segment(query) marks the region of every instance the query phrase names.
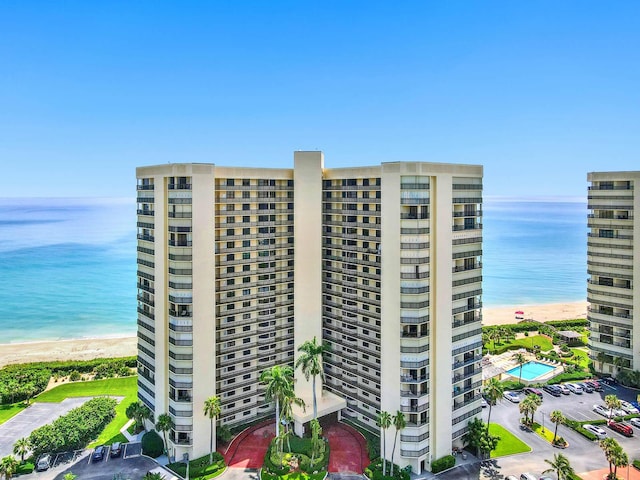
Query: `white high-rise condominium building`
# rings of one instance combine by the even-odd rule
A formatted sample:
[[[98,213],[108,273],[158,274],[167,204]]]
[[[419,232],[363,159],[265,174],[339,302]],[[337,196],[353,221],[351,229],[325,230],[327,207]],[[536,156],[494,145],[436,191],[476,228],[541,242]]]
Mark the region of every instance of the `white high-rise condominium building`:
[[[408,426],[399,434],[396,463],[412,466],[415,473],[429,469],[429,461],[447,455],[465,432],[468,421],[481,412],[479,394],[481,381],[482,166],[411,162],[393,162],[371,167],[324,169],[322,152],[295,152],[293,169],[219,167],[212,164],[171,164],[138,168],[138,276],[139,398],[158,415],[169,412],[174,421],[170,448],[177,457],[186,452],[199,457],[209,449],[209,422],[202,413],[205,399],[216,394],[223,403],[218,425],[234,426],[274,414],[272,406],[266,404],[259,376],[264,369],[277,364],[293,364],[299,344],[316,337],[332,348],[323,361],[326,378],[323,392],[318,389],[320,416],[348,418],[377,434],[376,418],[379,411],[404,412]],[[295,414],[298,432],[311,417],[311,383],[296,371],[296,392],[310,407]],[[390,456],[394,434],[389,434],[387,450]]]
[[[588,317],[591,333],[589,340],[590,354],[597,370],[614,375],[623,367],[640,371],[640,359],[638,347],[640,343],[640,327],[635,327],[640,315],[640,290],[633,280],[640,275],[640,221],[636,221],[634,212],[640,212],[640,196],[634,193],[640,186],[640,172],[589,172],[587,179],[590,183],[588,191],[588,240],[587,244],[588,268]]]

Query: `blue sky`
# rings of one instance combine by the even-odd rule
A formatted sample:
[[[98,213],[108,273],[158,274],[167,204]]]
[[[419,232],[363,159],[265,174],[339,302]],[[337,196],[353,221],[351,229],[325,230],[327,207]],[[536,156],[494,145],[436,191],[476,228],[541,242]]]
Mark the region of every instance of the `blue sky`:
[[[209,162],[225,165],[291,167],[294,149],[322,149],[327,167],[376,164],[385,161],[409,160],[484,164],[486,196],[586,195],[586,171],[640,169],[640,2],[546,1],[527,2],[505,1],[323,1],[93,2],[7,0],[0,3],[0,161],[3,177],[1,196],[134,196],[135,166],[173,162]]]

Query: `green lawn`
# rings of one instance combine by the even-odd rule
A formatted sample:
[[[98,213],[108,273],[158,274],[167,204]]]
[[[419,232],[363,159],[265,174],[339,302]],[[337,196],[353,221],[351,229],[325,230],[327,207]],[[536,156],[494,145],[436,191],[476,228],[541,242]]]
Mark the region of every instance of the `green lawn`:
[[[114,443],[115,441],[126,442],[126,437],[120,433],[120,429],[127,423],[128,419],[125,413],[127,406],[131,403],[137,401],[137,376],[106,379],[101,380],[81,382],[76,382],[64,384],[47,391],[36,397],[35,401],[40,402],[58,402],[70,397],[96,396],[105,395],[125,397],[116,407],[116,417],[111,421],[93,444],[88,446],[91,447],[97,445]]]
[[[549,425],[545,425],[544,432],[542,430],[542,426],[536,422],[534,422],[532,427],[535,433],[536,433],[550,443],[553,441],[555,426],[552,422],[550,427]]]
[[[17,403],[4,405],[0,405],[0,424],[4,423],[18,413],[26,408],[23,401]]]
[[[528,452],[532,449],[526,444],[499,424],[491,423],[489,427],[489,430],[492,435],[497,435],[501,438],[496,449],[491,452],[491,458],[514,454]]]
[[[511,345],[515,345],[523,347],[531,348],[536,345],[540,346],[541,351],[545,352],[553,349],[553,344],[551,340],[547,337],[542,335],[532,335],[534,336],[524,337],[510,342]]]
[[[588,367],[590,360],[587,351],[584,350],[579,348],[571,348],[570,350],[574,353],[575,357],[571,360],[578,362],[580,366],[586,369]]]

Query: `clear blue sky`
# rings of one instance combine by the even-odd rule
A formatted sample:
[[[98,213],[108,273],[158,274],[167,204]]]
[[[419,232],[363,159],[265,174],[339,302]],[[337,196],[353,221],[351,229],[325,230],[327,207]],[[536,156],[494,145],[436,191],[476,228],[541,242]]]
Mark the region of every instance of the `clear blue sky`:
[[[209,162],[225,165],[291,167],[294,149],[323,149],[326,167],[376,164],[383,161],[410,160],[484,164],[486,195],[586,195],[586,171],[640,169],[640,2],[634,1],[321,1],[96,2],[6,0],[0,3],[0,134],[1,196],[134,196],[135,166],[171,162]]]

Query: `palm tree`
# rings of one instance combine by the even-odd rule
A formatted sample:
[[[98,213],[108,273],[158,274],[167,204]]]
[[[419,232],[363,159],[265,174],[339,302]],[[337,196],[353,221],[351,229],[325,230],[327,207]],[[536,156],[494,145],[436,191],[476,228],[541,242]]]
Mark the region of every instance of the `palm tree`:
[[[487,422],[487,426],[490,422],[490,418],[493,404],[495,406],[496,401],[501,398],[504,392],[504,388],[503,384],[499,381],[497,377],[491,377],[487,382],[484,387],[484,395],[487,397],[489,405],[489,412]]]
[[[613,409],[618,409],[621,407],[621,403],[617,396],[614,394],[609,394],[611,395],[606,395],[604,400],[606,405],[609,409],[609,415],[608,419],[610,422],[613,411]]]
[[[538,407],[542,406],[542,398],[535,394],[531,394],[526,396],[526,398],[530,398],[531,406],[531,424],[533,424],[534,419],[534,415]]]
[[[618,356],[615,356],[613,360],[613,364],[616,368],[616,374],[620,373],[621,370],[624,363],[624,359],[622,357]]]
[[[278,365],[274,365],[269,369],[263,371],[260,376],[260,381],[268,386],[265,391],[265,398],[269,401],[275,400],[276,428],[276,437],[279,436],[280,414],[280,404],[282,400],[293,392],[294,375],[294,371],[290,366],[286,365],[282,366]]]
[[[600,372],[603,372],[603,369],[604,363],[606,360],[607,355],[604,352],[600,351],[597,355],[597,361],[600,362]]]
[[[286,421],[287,429],[286,427],[287,438],[286,436],[289,453],[291,452],[290,439],[290,426],[293,419],[293,408],[292,408],[294,404],[300,407],[306,412],[306,406],[304,402],[301,398],[296,397],[293,389],[289,390],[291,391],[286,392],[284,397],[282,398],[282,402],[281,415],[282,419]]]
[[[221,404],[220,399],[216,396],[211,396],[205,400],[204,407],[204,413],[210,420],[210,445],[209,464],[213,463],[213,433],[214,419],[220,415],[221,411]]]
[[[555,424],[554,438],[553,439],[552,443],[556,442],[558,426],[566,420],[566,419],[560,410],[555,410],[551,412],[550,417],[549,417],[551,422]]]
[[[569,480],[575,473],[573,469],[570,465],[568,458],[561,454],[554,454],[553,462],[545,458],[545,462],[549,464],[551,468],[548,469],[542,472],[544,474],[550,472],[555,472],[558,480]]]
[[[24,463],[24,458],[25,454],[29,451],[31,446],[28,438],[25,437],[18,439],[15,443],[13,447],[13,453],[16,455],[20,455],[21,463]]]
[[[153,418],[153,414],[149,408],[141,402],[137,401],[132,403],[127,407],[125,412],[127,417],[134,420],[136,424],[137,428],[143,429],[145,428],[144,421]]]
[[[492,341],[493,346],[493,350],[495,353],[496,347],[496,340],[498,340],[499,342],[500,336],[500,335],[497,329],[493,328],[489,333],[489,337]]]
[[[613,464],[614,452],[621,448],[617,441],[611,437],[607,437],[607,438],[600,440],[599,445],[603,452],[606,458],[609,463],[609,467],[610,471],[608,477],[613,479]]]
[[[166,413],[159,415],[157,421],[155,425],[156,430],[163,433],[165,448],[165,452],[168,457],[168,449],[167,432],[174,428],[174,423],[170,415]]]
[[[313,418],[317,418],[316,380],[316,376],[320,376],[321,381],[324,381],[324,374],[322,364],[322,357],[323,353],[329,350],[329,346],[318,344],[315,335],[312,341],[305,341],[298,349],[302,354],[296,362],[295,367],[300,367],[307,381],[312,378],[313,413]]]
[[[387,464],[386,455],[386,430],[390,427],[392,422],[392,418],[390,414],[385,411],[381,411],[378,416],[377,421],[377,425],[381,430],[381,435],[383,446],[383,476],[386,475],[386,462]]]
[[[536,395],[527,395],[519,404],[519,410],[524,416],[524,423],[529,426],[533,420],[533,413],[538,408],[539,397]],[[531,420],[529,420],[529,415],[531,415]],[[536,399],[532,398],[536,396]]]
[[[611,461],[614,467],[612,479],[617,479],[617,467],[625,467],[629,465],[629,460],[627,454],[620,446],[612,452]]]
[[[517,352],[512,355],[512,359],[516,361],[516,363],[520,366],[519,373],[519,382],[521,385],[522,371],[523,363],[524,365],[527,361],[523,353],[519,352]]]
[[[406,427],[406,421],[404,415],[401,411],[397,411],[395,416],[393,416],[393,424],[395,428],[394,440],[391,459],[391,476],[393,476],[394,462],[394,457],[397,439],[398,433]]]
[[[11,455],[3,457],[0,463],[0,474],[4,475],[6,480],[10,480],[15,473],[18,467],[18,461]]]

